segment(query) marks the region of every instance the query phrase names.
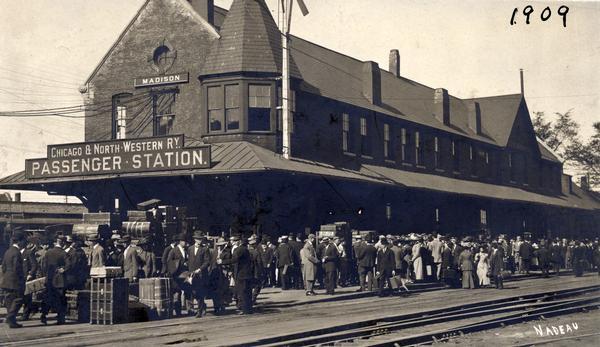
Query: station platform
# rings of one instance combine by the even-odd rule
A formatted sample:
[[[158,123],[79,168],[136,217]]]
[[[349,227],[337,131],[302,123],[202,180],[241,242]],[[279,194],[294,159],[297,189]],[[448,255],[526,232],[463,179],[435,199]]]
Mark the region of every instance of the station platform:
[[[352,323],[394,315],[415,313],[465,304],[542,292],[600,285],[600,275],[589,273],[582,277],[567,275],[547,278],[535,277],[517,277],[505,283],[505,289],[499,290],[489,288],[475,289],[444,289],[434,285],[423,285],[419,288],[413,286],[410,292],[381,298],[369,292],[356,293],[357,287],[339,288],[333,296],[326,295],[306,296],[303,290],[282,291],[275,288],[264,289],[259,298],[255,314],[238,316],[233,307],[229,307],[226,315],[214,317],[211,313],[201,318],[189,317],[147,322],[105,326],[85,324],[70,324],[55,326],[51,319],[48,326],[42,326],[37,319],[25,323],[23,329],[8,329],[2,324],[0,331],[0,346],[104,346],[157,346],[164,345],[187,346],[218,346],[248,343],[263,338]]]

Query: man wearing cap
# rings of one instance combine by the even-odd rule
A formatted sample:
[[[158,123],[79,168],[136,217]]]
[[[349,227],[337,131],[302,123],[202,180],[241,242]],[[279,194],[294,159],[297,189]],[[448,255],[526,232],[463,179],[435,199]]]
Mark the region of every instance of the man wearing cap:
[[[139,249],[137,250],[138,254],[139,263],[141,270],[139,276],[143,278],[150,278],[154,276],[158,272],[157,267],[156,258],[154,254],[150,248],[150,241],[146,236],[140,239],[137,245]]]
[[[290,278],[289,280],[290,272],[289,273],[290,266],[294,266],[293,259],[294,261],[294,256],[292,248],[288,244],[288,237],[284,235],[281,238],[281,243],[277,247],[275,254],[279,276],[281,284],[282,290],[288,290],[290,285]]]
[[[305,242],[305,244],[301,251],[302,273],[305,284],[306,295],[309,296],[316,295],[313,289],[315,279],[316,275],[317,264],[319,263],[313,244],[315,238],[315,234],[310,234]]]
[[[256,246],[257,244],[257,235],[252,235],[248,240],[248,250],[250,253],[252,261],[252,266],[254,277],[252,283],[252,302],[255,304],[260,293],[264,279],[264,267],[261,256]]]
[[[47,314],[52,307],[57,314],[57,326],[65,323],[66,304],[65,287],[65,281],[66,253],[61,247],[61,239],[57,237],[55,245],[46,252],[45,260],[42,264],[42,273],[46,280],[46,296],[42,303],[42,310],[41,321],[44,326],[47,322]]]
[[[71,290],[80,290],[84,288],[89,271],[87,262],[87,258],[84,251],[81,248],[79,242],[75,237],[68,235],[65,240],[67,247],[65,250],[66,258],[65,273],[66,285],[66,289]]]
[[[123,269],[123,277],[128,278],[130,283],[137,281],[139,269],[139,261],[136,249],[131,243],[131,237],[128,235],[124,235],[121,239],[124,250],[120,255],[119,262]]]
[[[252,261],[250,253],[246,245],[246,240],[241,238],[238,236],[233,236],[231,240],[234,246],[231,259],[217,260],[218,264],[229,265],[233,265],[233,274],[235,281],[235,290],[239,301],[240,315],[248,314],[252,314],[252,287],[251,283],[254,277],[252,271]]]
[[[91,268],[97,267],[101,267],[105,266],[106,262],[106,255],[103,247],[100,245],[98,235],[93,235],[88,238],[88,240],[91,244],[91,248],[90,259],[89,263]]]
[[[181,317],[182,303],[181,291],[186,291],[188,287],[184,280],[187,278],[182,278],[182,273],[188,270],[188,255],[186,249],[186,238],[184,234],[177,235],[178,244],[170,251],[166,262],[168,275],[172,278],[174,283],[173,288],[174,293],[173,298],[173,304],[176,315]]]
[[[322,260],[323,264],[323,268],[325,272],[325,279],[326,293],[333,296],[337,279],[337,274],[339,257],[339,253],[337,248],[335,244],[331,243],[328,237],[324,237],[323,241],[325,245]]]
[[[201,231],[197,230],[193,234],[194,244],[188,248],[189,259],[188,264],[190,275],[192,278],[192,294],[198,305],[198,310],[196,313],[196,318],[199,318],[205,315],[207,307],[205,303],[205,299],[207,295],[208,279],[208,271],[211,261],[206,238]]]
[[[21,250],[25,248],[27,244],[25,236],[20,230],[15,230],[11,238],[11,247],[5,252],[1,266],[3,274],[1,279],[0,286],[6,293],[5,300],[5,306],[7,310],[6,323],[9,328],[19,328],[23,326],[16,322],[16,316],[22,303],[25,286],[25,275],[23,271],[23,260]]]

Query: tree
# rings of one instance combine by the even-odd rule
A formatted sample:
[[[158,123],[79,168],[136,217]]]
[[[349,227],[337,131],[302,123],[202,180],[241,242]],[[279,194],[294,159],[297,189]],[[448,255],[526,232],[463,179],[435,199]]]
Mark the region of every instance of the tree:
[[[582,142],[579,138],[579,124],[572,117],[572,109],[564,113],[554,112],[555,120],[546,121],[544,112],[534,112],[533,126],[537,136],[550,148],[564,159],[563,165],[589,176],[589,181],[590,187],[600,187],[600,122],[594,123],[595,133],[588,142]]]

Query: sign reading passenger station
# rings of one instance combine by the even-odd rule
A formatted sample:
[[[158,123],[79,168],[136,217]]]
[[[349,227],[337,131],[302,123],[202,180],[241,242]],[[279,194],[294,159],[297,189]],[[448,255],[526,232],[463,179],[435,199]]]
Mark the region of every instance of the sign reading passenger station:
[[[114,174],[192,169],[200,169],[211,168],[211,155],[210,146],[184,147],[184,135],[107,141],[54,145],[49,145],[47,158],[26,160],[26,178],[42,178],[76,176],[85,176],[103,174]]]
[[[138,78],[134,79],[134,88],[145,87],[173,84],[185,83],[189,82],[189,73],[179,73],[177,74],[171,74],[158,76]]]

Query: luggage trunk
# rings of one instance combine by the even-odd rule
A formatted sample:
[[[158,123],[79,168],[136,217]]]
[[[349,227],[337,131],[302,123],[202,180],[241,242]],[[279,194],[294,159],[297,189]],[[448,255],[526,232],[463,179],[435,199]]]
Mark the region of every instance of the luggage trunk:
[[[67,310],[66,319],[74,321],[81,323],[90,322],[90,290],[76,290],[74,291],[66,291],[67,306]]]
[[[160,319],[171,318],[172,313],[171,286],[171,278],[148,278],[139,280],[139,302],[147,306],[150,311],[150,319]]]
[[[106,325],[113,324],[126,323],[128,319],[129,284],[127,278],[92,278],[91,284],[90,317],[90,323]]]

